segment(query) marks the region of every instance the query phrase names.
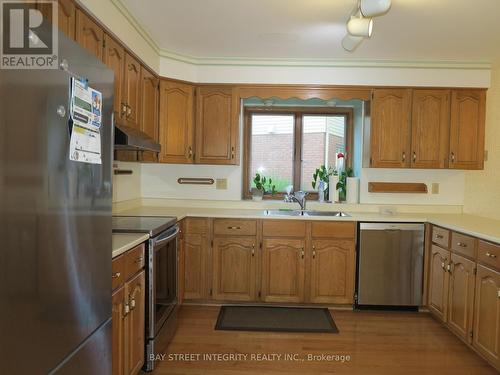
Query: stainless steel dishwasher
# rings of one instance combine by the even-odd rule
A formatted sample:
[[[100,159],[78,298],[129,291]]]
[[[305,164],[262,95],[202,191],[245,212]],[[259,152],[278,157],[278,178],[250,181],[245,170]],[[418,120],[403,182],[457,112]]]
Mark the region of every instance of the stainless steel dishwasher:
[[[416,310],[421,303],[422,299],[423,270],[424,224],[412,223],[360,223],[360,233],[358,253],[357,276],[355,303],[357,308],[392,309],[396,308]]]

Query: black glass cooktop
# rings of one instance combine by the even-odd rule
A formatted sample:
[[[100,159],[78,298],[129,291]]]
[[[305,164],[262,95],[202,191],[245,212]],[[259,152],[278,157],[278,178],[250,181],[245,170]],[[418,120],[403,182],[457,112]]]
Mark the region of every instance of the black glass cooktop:
[[[113,233],[148,233],[150,237],[154,237],[164,231],[176,224],[177,220],[175,217],[162,217],[140,216],[114,216],[112,221]]]

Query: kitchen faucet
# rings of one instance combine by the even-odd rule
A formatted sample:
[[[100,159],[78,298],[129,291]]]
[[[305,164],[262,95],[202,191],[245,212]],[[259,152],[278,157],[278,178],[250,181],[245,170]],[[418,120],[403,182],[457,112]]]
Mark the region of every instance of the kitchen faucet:
[[[291,191],[286,193],[284,197],[284,202],[290,203],[293,202],[297,202],[300,206],[301,211],[305,211],[306,209],[306,198],[309,193],[303,191],[299,191],[292,193]]]

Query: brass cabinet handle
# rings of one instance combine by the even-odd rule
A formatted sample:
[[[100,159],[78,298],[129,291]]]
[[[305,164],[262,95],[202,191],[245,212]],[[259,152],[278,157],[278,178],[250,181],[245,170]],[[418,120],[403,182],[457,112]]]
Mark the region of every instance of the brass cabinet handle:
[[[132,111],[131,107],[128,105],[127,106],[127,117],[129,117],[131,115]]]
[[[234,159],[235,157],[235,148],[233,145],[231,148],[231,159]]]
[[[467,244],[462,242],[457,242],[457,246],[464,248],[468,247],[467,246]]]
[[[452,273],[452,269],[451,264],[453,264],[452,262],[450,265],[449,263],[446,267],[446,271],[451,274]]]
[[[239,230],[242,228],[239,226],[228,226],[227,229],[232,230]]]
[[[406,160],[406,154],[403,150],[402,155],[402,161],[405,162]]]
[[[113,274],[112,277],[114,279],[116,279],[120,277],[121,275],[121,273],[119,272],[117,272]]]
[[[444,236],[440,234],[436,234],[435,238],[436,237],[438,239],[443,239],[444,237]]]
[[[255,255],[255,244],[252,244],[252,251],[251,254],[253,258]]]
[[[133,297],[130,302],[130,309],[131,311],[135,309],[136,305],[135,299]]]
[[[455,156],[454,152],[451,152],[451,161],[454,162],[455,162]]]
[[[487,256],[491,258],[497,258],[497,255],[489,253],[488,251],[486,254],[486,256]]]
[[[314,260],[316,257],[316,250],[315,246],[312,247],[313,251],[312,256]]]
[[[416,152],[413,152],[413,162],[416,162],[416,158],[417,158]]]
[[[305,253],[304,252],[304,248],[301,248],[300,252],[301,258],[302,259],[304,259]]]
[[[444,271],[446,268],[446,266],[444,262],[443,263],[442,261],[441,266]]]
[[[130,308],[129,304],[125,304],[124,309],[124,316],[128,315],[130,312]]]
[[[134,262],[135,263],[141,263],[143,262],[143,258],[142,256],[137,258],[136,258]]]
[[[193,154],[192,146],[189,146],[188,149],[188,158],[192,158]]]
[[[122,116],[126,115],[127,110],[126,105],[125,103],[121,103],[121,114]]]

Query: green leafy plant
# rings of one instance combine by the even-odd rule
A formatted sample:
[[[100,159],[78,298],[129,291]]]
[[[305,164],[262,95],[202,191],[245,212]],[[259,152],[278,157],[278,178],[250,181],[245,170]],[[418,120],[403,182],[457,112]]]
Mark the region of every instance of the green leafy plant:
[[[320,166],[322,167],[316,169],[313,175],[312,185],[313,189],[316,189],[316,185],[321,181],[322,181],[328,184],[329,180],[329,177],[334,174],[334,172],[333,168],[328,168],[327,169],[325,165]]]
[[[265,193],[269,193],[273,196],[276,192],[276,186],[273,182],[272,178],[267,178],[259,173],[256,173],[255,178],[254,176],[253,182],[255,186],[256,189],[261,190],[265,195]]]
[[[346,178],[349,177],[353,177],[354,173],[352,168],[347,168],[346,170],[340,173],[339,178],[339,182],[338,182],[336,187],[339,192],[339,200],[341,201],[345,201],[346,199]]]

